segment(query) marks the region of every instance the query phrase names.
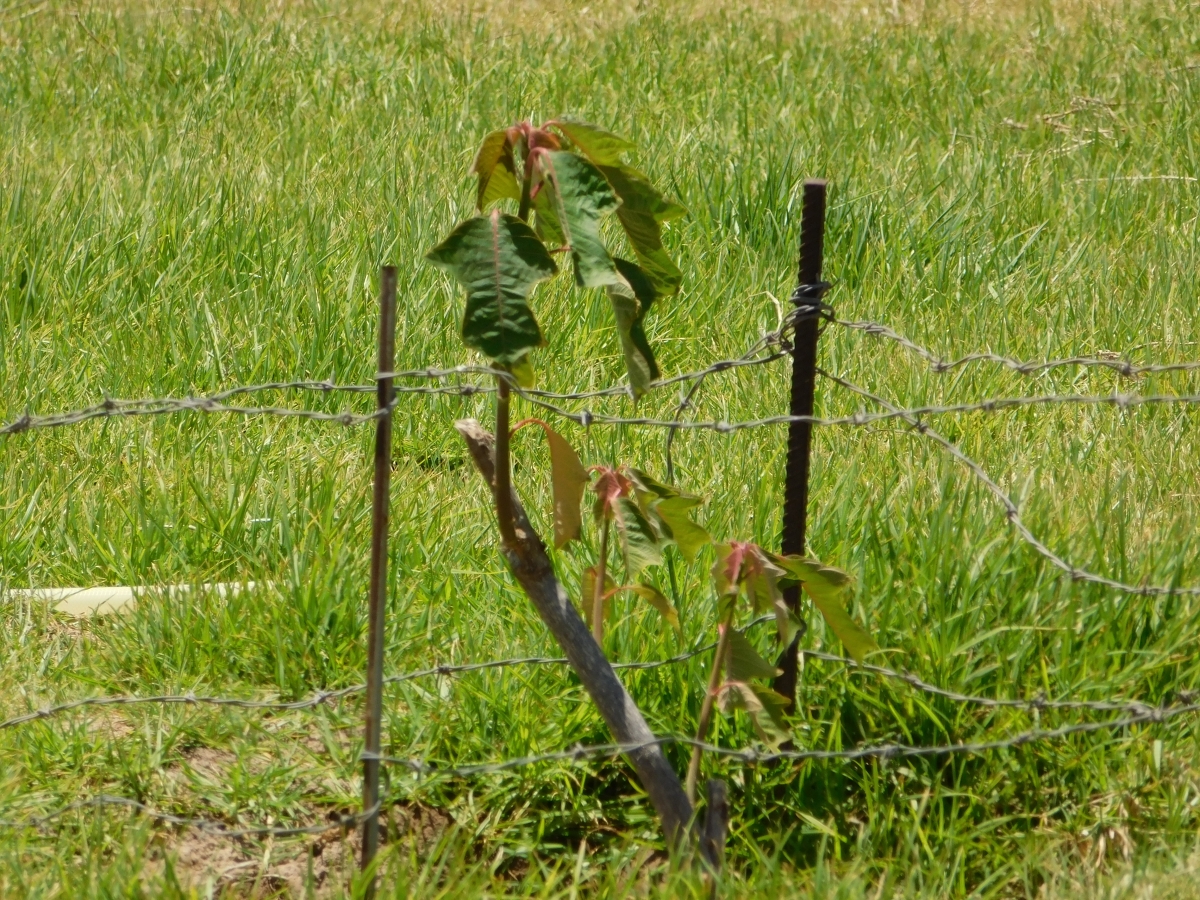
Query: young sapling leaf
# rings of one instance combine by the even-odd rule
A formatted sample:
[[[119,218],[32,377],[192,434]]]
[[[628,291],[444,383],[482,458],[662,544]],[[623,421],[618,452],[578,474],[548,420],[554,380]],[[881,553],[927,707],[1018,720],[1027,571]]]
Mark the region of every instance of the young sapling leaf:
[[[512,435],[529,424],[539,426],[547,438],[551,461],[551,475],[554,517],[555,547],[560,549],[570,542],[579,538],[582,526],[581,507],[584,493],[591,479],[569,442],[541,419],[527,419],[512,427]]]
[[[627,575],[634,578],[643,570],[648,567],[661,564],[663,560],[658,536],[653,527],[641,511],[634,499],[628,496],[621,496],[613,506],[613,521],[617,528],[621,544]]]
[[[708,532],[690,519],[690,511],[702,503],[700,498],[690,494],[683,493],[672,487],[662,484],[643,471],[635,468],[625,470],[633,485],[639,506],[646,517],[651,521],[659,535],[661,541],[675,542],[687,561],[692,562],[701,548],[712,541]]]
[[[815,560],[793,556],[775,557],[779,565],[786,569],[792,583],[800,583],[828,625],[844,646],[851,657],[860,663],[870,653],[879,649],[873,638],[853,620],[846,609],[843,601],[852,586],[852,579],[848,574],[835,568],[825,566]]]
[[[516,363],[531,349],[543,344],[542,334],[526,299],[534,284],[557,273],[557,266],[529,226],[516,217],[494,210],[487,215],[466,220],[457,226],[447,238],[426,256],[431,262],[452,274],[467,290],[467,304],[462,329],[463,340],[500,364]]]
[[[478,177],[477,205],[481,214],[490,205],[503,199],[520,200],[521,186],[513,153],[513,129],[493,131],[485,137],[474,159],[470,172]]]
[[[568,151],[542,151],[535,156],[538,168],[544,180],[540,193],[546,193],[558,219],[558,224],[572,257],[577,285],[584,287],[602,287],[619,283],[621,279],[600,235],[600,217],[617,209],[619,201],[600,171],[587,160]]]
[[[734,681],[749,681],[755,678],[775,678],[780,671],[761,656],[742,632],[734,630],[730,635],[726,665],[727,678]]]
[[[594,163],[601,165],[619,165],[623,154],[637,149],[633,143],[593,124],[570,117],[561,117],[548,124],[561,132]]]
[[[638,584],[626,588],[646,600],[657,610],[662,617],[675,631],[678,635],[682,636],[681,627],[677,611],[666,596],[661,593],[657,588],[647,584]]]
[[[791,737],[783,717],[787,702],[786,698],[767,687],[739,681],[727,681],[721,688],[718,694],[721,711],[727,714],[740,709],[748,714],[760,738],[769,745],[776,746]]]
[[[593,510],[597,522],[611,522],[617,529],[628,576],[634,577],[647,567],[660,564],[662,559],[659,535],[643,513],[633,495],[633,483],[626,474],[612,467],[600,466],[595,468],[599,474],[592,489],[598,496]]]

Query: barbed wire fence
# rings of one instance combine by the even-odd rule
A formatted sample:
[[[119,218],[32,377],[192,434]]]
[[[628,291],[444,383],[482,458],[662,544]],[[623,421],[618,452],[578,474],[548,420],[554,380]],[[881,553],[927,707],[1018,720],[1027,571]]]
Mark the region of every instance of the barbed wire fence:
[[[674,418],[626,417],[562,405],[628,395],[624,385],[574,393],[531,390],[512,383],[512,390],[549,414],[585,427],[605,425],[666,429],[670,440],[679,432],[702,430],[723,434],[800,422],[817,427],[863,427],[885,422],[901,423],[913,436],[929,440],[969,470],[996,499],[1019,537],[1071,578],[1132,594],[1199,594],[1200,586],[1126,584],[1076,567],[1048,548],[1022,520],[1017,505],[979,463],[927,424],[926,418],[1058,405],[1131,407],[1200,404],[1200,395],[1079,394],[996,397],[962,403],[902,408],[840,376],[818,370],[826,381],[880,407],[881,411],[833,417],[778,415],[734,422],[680,419],[710,376],[737,369],[768,364],[790,357],[790,335],[803,310],[781,318],[778,328],[757,340],[742,356],[719,360],[701,369],[656,382],[654,388],[683,385]],[[1051,729],[1032,728],[992,740],[924,746],[891,743],[836,750],[782,750],[721,747],[678,735],[658,737],[654,743],[689,746],[740,764],[797,761],[880,759],[986,752],[1102,731],[1118,732],[1140,725],[1159,724],[1200,710],[1195,693],[1181,690],[1170,705],[1152,706],[1138,700],[1095,700],[987,697],[964,694],[932,684],[911,673],[806,649],[805,657],[841,664],[852,671],[888,679],[954,703],[996,709],[1105,712],[1116,715],[1102,720],[1078,722]],[[469,377],[508,378],[508,374],[485,366],[458,366],[379,373],[383,377],[425,383],[397,385],[397,398],[388,407],[369,413],[321,411],[274,406],[249,406],[229,403],[230,399],[273,391],[355,395],[375,393],[377,386],[302,380],[240,386],[202,397],[114,400],[47,416],[28,413],[0,427],[0,437],[69,426],[99,419],[159,416],[189,413],[290,417],[351,427],[379,420],[410,395],[472,396],[495,391],[494,385],[461,381]],[[0,819],[0,828],[41,830],[71,812],[106,807],[125,808],[164,824],[232,838],[305,836],[358,827],[388,801],[361,813],[299,827],[232,827],[225,821],[175,815],[128,798],[101,795],[72,802],[49,813],[20,820]],[[363,683],[285,701],[186,694],[94,696],[36,709],[0,722],[0,732],[89,708],[140,705],[181,705],[285,712],[315,709],[367,691]],[[839,320],[827,308],[821,312],[825,323],[893,341],[942,373],[973,363],[994,363],[1022,374],[1035,374],[1056,367],[1098,367],[1126,376],[1200,370],[1200,362],[1135,364],[1121,360],[1079,356],[1044,362],[1024,361],[989,353],[976,353],[948,361],[881,323]],[[414,757],[378,755],[377,760],[429,779],[465,779],[561,762],[580,764],[617,757],[646,745],[603,744],[465,765],[445,765]],[[524,657],[433,666],[384,678],[388,684],[488,670],[568,664],[562,657]],[[710,642],[668,659],[614,664],[618,670],[641,670],[682,663],[714,650]]]
[[[1048,547],[1023,520],[1018,505],[980,463],[928,424],[931,418],[1059,406],[1089,407],[1196,406],[1200,394],[1050,394],[994,397],[952,404],[903,407],[839,375],[816,369],[826,383],[878,408],[843,416],[771,415],[739,422],[683,418],[712,376],[793,358],[797,324],[811,321],[889,341],[922,361],[937,374],[976,364],[996,365],[1026,376],[1061,368],[1101,368],[1126,378],[1200,370],[1200,361],[1137,363],[1108,356],[1076,356],[1044,361],[1020,360],[987,351],[948,360],[880,322],[843,320],[820,299],[829,285],[812,285],[801,303],[737,357],[718,360],[702,368],[654,382],[651,391],[676,386],[681,393],[669,419],[594,412],[587,403],[629,396],[627,385],[570,393],[522,388],[506,373],[481,364],[379,372],[377,379],[393,382],[394,399],[366,414],[348,409],[338,412],[230,401],[271,392],[332,396],[378,394],[378,384],[338,384],[331,381],[293,380],[239,386],[205,396],[111,399],[70,411],[40,415],[28,412],[0,427],[0,437],[7,438],[104,419],[166,416],[189,413],[281,417],[353,427],[389,419],[400,404],[415,396],[469,397],[495,392],[495,379],[506,379],[514,392],[549,415],[583,426],[620,426],[665,430],[668,479],[673,475],[672,445],[678,433],[700,431],[727,435],[755,429],[798,424],[824,428],[857,428],[895,422],[916,439],[927,441],[964,468],[993,496],[1017,536],[1068,578],[1133,595],[1198,595],[1200,586],[1125,583],[1076,566]],[[929,683],[913,673],[812,650],[800,650],[804,657],[841,665],[851,672],[894,682],[958,705],[1039,713],[1049,711],[1107,713],[1109,718],[1068,723],[1056,728],[1031,728],[988,740],[924,746],[895,743],[869,744],[843,749],[772,749],[752,746],[731,749],[675,734],[656,738],[652,744],[694,747],[737,764],[904,758],[983,753],[1099,732],[1122,732],[1140,725],[1157,725],[1200,711],[1197,692],[1180,689],[1166,705],[1151,705],[1136,699],[1004,698],[969,695]],[[228,822],[166,813],[136,800],[103,794],[71,802],[49,813],[22,819],[0,818],[0,829],[43,829],[72,812],[110,807],[127,809],[164,824],[231,838],[304,836],[359,827],[393,800],[387,796],[360,813],[300,827],[231,827]],[[201,706],[283,712],[311,710],[368,692],[368,684],[356,684],[289,701],[184,694],[91,696],[36,709],[0,721],[0,732],[94,708],[145,705]],[[445,765],[423,758],[364,753],[359,758],[397,767],[427,780],[465,779],[526,769],[548,763],[582,763],[615,758],[651,744],[616,744],[575,747],[546,753],[460,765]],[[538,656],[436,665],[383,678],[388,685],[488,670],[567,665],[566,658]],[[667,659],[613,664],[617,670],[642,670],[681,664],[714,650],[709,642]]]

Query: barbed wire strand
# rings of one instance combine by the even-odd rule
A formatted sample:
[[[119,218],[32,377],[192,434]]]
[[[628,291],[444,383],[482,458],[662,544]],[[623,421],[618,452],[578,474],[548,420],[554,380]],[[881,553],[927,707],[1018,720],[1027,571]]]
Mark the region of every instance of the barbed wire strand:
[[[460,766],[441,766],[416,759],[381,755],[363,754],[362,759],[377,759],[386,764],[399,765],[419,774],[456,778],[498,773],[548,762],[571,761],[578,762],[600,758],[612,758],[652,746],[683,745],[745,763],[760,763],[784,761],[884,759],[982,753],[1106,730],[1118,730],[1142,724],[1162,723],[1182,715],[1200,711],[1200,702],[1166,707],[1148,707],[1129,715],[1101,721],[1076,723],[1052,729],[1035,728],[1000,739],[929,746],[918,746],[896,743],[866,746],[844,750],[760,750],[756,748],[728,748],[682,736],[665,736],[639,743],[578,746],[569,750],[519,757],[501,761]]]
[[[0,722],[0,731],[89,707],[122,706],[154,704],[171,705],[197,705],[278,711],[306,710],[365,691],[366,684],[356,684],[341,689],[317,691],[298,701],[278,701],[208,696],[191,693],[170,695],[118,695],[85,698],[35,710]],[[944,697],[954,702],[993,708],[1017,708],[1031,711],[1068,709],[1136,713],[1149,709],[1149,705],[1137,700],[1051,700],[1041,696],[1025,699],[994,698],[960,693],[926,682],[914,674],[815,650],[800,650],[807,657],[841,664],[849,668],[899,681],[924,693]],[[385,677],[384,684],[396,684],[427,677],[456,675],[483,670],[540,665],[566,665],[570,662],[564,657],[530,656],[461,664],[445,664]],[[716,642],[709,642],[686,652],[660,660],[612,663],[613,668],[626,671],[648,670],[684,662],[713,650]],[[757,617],[743,628],[742,632],[775,619],[772,615]]]
[[[1009,409],[1061,405],[1109,405],[1124,409],[1147,405],[1200,405],[1200,395],[1140,395],[1134,394],[1076,395],[1043,395],[1028,397],[1000,397],[959,404],[932,405],[909,408],[889,407],[888,411],[876,413],[860,412],[845,416],[825,417],[810,415],[777,415],[741,421],[707,420],[670,420],[647,417],[622,417],[584,411],[577,413],[535,398],[529,400],[552,414],[587,427],[594,425],[614,425],[685,430],[711,431],[724,434],[772,426],[803,422],[818,427],[863,427],[894,420],[904,420],[922,416],[964,414],[979,412],[997,412]]]
[[[914,414],[902,410],[883,398],[851,382],[818,368],[818,374],[843,387],[883,407],[910,426],[912,431],[937,444],[969,470],[1000,503],[1008,520],[1022,539],[1053,565],[1069,575],[1073,581],[1095,584],[1133,595],[1147,596],[1168,595],[1200,595],[1200,586],[1133,585],[1100,575],[1073,565],[1054,552],[1034,534],[1021,517],[1018,507],[979,463],[970,457],[955,444],[933,429]]]
[[[418,774],[443,778],[463,778],[499,773],[550,762],[569,761],[578,762],[615,757],[652,746],[681,745],[746,764],[792,761],[849,761],[871,758],[885,759],[983,753],[1107,730],[1119,730],[1143,724],[1158,724],[1200,710],[1200,702],[1166,707],[1144,707],[1136,713],[1104,721],[1076,723],[1052,729],[1030,729],[1002,739],[928,746],[893,743],[840,750],[762,750],[753,747],[728,748],[682,736],[664,736],[638,743],[578,746],[570,750],[518,757],[496,762],[447,767],[416,759],[363,753],[360,758],[402,766]],[[52,813],[22,821],[0,820],[0,827],[11,829],[39,828],[74,810],[102,806],[119,806],[133,809],[155,820],[228,838],[260,836],[288,837],[321,834],[336,829],[352,829],[387,805],[384,800],[362,813],[340,817],[337,822],[295,827],[262,826],[231,828],[219,821],[164,813],[129,798],[102,795],[70,803]]]
[[[193,693],[154,695],[115,695],[84,698],[38,709],[0,722],[0,731],[88,707],[145,705],[149,704],[229,707],[234,708],[276,711],[296,711],[309,709],[366,691],[366,684],[357,684],[338,689],[317,691],[297,701],[278,701],[198,695]],[[446,676],[491,669],[540,665],[566,665],[569,661],[564,657],[520,657],[462,664],[443,664],[419,670],[384,677],[384,684],[396,684],[432,676]],[[672,657],[659,660],[612,663],[613,668],[620,670],[648,670],[683,662],[710,651],[716,646],[714,641]],[[757,624],[768,619],[764,617],[751,624]]]
[[[1129,378],[1147,374],[1192,371],[1200,369],[1200,361],[1188,361],[1177,363],[1136,364],[1120,358],[1112,359],[1100,357],[1077,356],[1043,361],[1025,361],[989,352],[975,352],[952,360],[948,360],[881,323],[870,321],[853,321],[833,319],[834,324],[895,342],[927,362],[934,372],[943,373],[977,362],[991,362],[1022,374],[1035,374],[1058,368],[1071,367],[1107,368]]]
[[[699,391],[709,375],[730,368],[734,364],[743,365],[768,363],[789,356],[792,348],[786,337],[788,331],[794,331],[797,321],[818,316],[831,320],[834,316],[833,309],[822,302],[821,298],[830,286],[827,282],[813,287],[815,296],[809,298],[800,293],[805,286],[798,287],[791,299],[795,303],[797,299],[809,301],[807,305],[794,307],[786,314],[781,314],[776,330],[763,335],[739,360],[723,361],[731,364],[717,369],[722,363],[714,364],[701,373],[697,373],[689,389],[683,393],[672,414],[674,419],[678,419],[687,409],[691,408]],[[675,475],[674,468],[673,447],[679,428],[669,426],[664,445],[665,475],[668,483],[673,483]],[[766,356],[758,355],[765,351],[769,351]]]
[[[990,398],[966,403],[922,406],[907,408],[891,407],[885,412],[872,413],[860,412],[843,416],[777,415],[742,421],[664,419],[607,415],[586,410],[575,412],[514,387],[530,402],[551,414],[585,427],[600,425],[663,428],[674,434],[677,430],[710,431],[725,434],[765,427],[805,422],[817,427],[863,427],[889,421],[936,415],[960,415],[980,412],[989,413],[1041,406],[1112,406],[1123,409],[1152,405],[1200,405],[1200,394],[1147,395],[1129,394],[1089,395],[1077,394]],[[0,436],[34,429],[62,427],[98,418],[154,416],[184,412],[225,413],[252,416],[267,415],[325,421],[350,426],[372,422],[394,410],[398,400],[389,407],[365,414],[335,413],[274,407],[245,407],[228,405],[206,398],[161,398],[133,401],[111,401],[76,411],[39,417],[25,416],[1,428]],[[413,389],[419,393],[467,396],[487,390],[485,386],[465,385]]]

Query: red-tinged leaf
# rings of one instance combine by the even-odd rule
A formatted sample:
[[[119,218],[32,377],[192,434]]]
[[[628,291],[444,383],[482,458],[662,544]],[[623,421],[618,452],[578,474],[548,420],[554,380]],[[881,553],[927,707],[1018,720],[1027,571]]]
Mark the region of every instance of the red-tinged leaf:
[[[528,144],[531,149],[544,149],[556,151],[562,149],[562,143],[558,137],[553,133],[542,128],[537,128],[530,131],[528,137]]]
[[[530,419],[514,427],[513,432],[527,424],[536,424],[541,428],[547,439],[551,460],[552,489],[554,512],[555,546],[560,549],[571,541],[579,539],[582,524],[580,510],[585,489],[590,482],[590,477],[570,443],[541,419]]]
[[[719,594],[728,595],[744,594],[756,611],[763,611],[771,608],[780,595],[779,579],[786,573],[772,561],[772,557],[753,543],[735,541],[718,547],[718,559],[713,571]]]
[[[618,498],[627,496],[632,489],[632,483],[626,476],[616,469],[608,466],[595,466],[597,477],[592,486],[592,490],[597,496],[595,511],[595,517],[598,522],[613,515],[612,511]]]
[[[740,591],[742,576],[742,567],[749,545],[744,542],[734,542],[716,545],[716,560],[712,572],[718,594],[724,596],[736,596]]]
[[[773,678],[780,674],[780,670],[763,659],[743,633],[735,630],[730,630],[726,668],[727,677],[733,681],[749,681],[755,678]]]
[[[594,163],[601,165],[620,165],[622,153],[635,150],[635,146],[631,142],[595,125],[567,117],[562,117],[549,124],[557,128],[581,151]]]
[[[602,287],[620,282],[621,278],[600,236],[600,221],[602,216],[615,210],[619,202],[600,171],[584,158],[568,151],[538,151],[537,162],[544,182],[542,190],[547,193],[574,263],[576,283],[584,287]]]
[[[786,570],[793,580],[800,583],[828,625],[844,646],[851,657],[860,662],[870,653],[878,649],[878,645],[870,635],[854,621],[846,609],[844,603],[853,582],[849,574],[835,568],[826,566],[815,560],[793,556],[776,557],[776,561]]]
[[[743,588],[752,608],[757,612],[764,612],[772,608],[773,604],[782,597],[778,580],[785,574],[784,570],[773,563],[768,554],[754,544],[747,555],[752,564],[743,563]]]
[[[516,363],[531,349],[543,343],[542,335],[526,299],[534,284],[558,272],[555,263],[531,229],[516,217],[493,210],[489,215],[472,218],[458,225],[450,235],[426,256],[432,263],[450,272],[467,290],[467,305],[463,325],[463,341],[500,363]]]
[[[484,138],[470,170],[478,178],[477,199],[478,208],[482,212],[492,203],[504,198],[519,200],[521,189],[513,153],[513,145],[510,133],[505,130],[491,132]]]

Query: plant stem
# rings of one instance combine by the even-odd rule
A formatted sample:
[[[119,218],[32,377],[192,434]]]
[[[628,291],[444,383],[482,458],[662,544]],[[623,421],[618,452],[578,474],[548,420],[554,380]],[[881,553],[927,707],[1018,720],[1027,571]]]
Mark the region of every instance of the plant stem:
[[[497,399],[495,456],[494,496],[502,545],[510,548],[516,545],[512,500],[511,481],[510,437],[510,387],[506,379],[497,376]]]
[[[522,184],[521,195],[518,217],[524,222],[528,221],[532,200],[533,151],[527,156]]]
[[[593,605],[592,614],[592,630],[596,643],[602,646],[604,627],[604,599],[607,576],[606,570],[610,525],[610,520],[605,518],[602,525],[599,557],[599,561],[596,568],[596,581],[592,601]]]
[[[711,720],[716,697],[720,686],[722,673],[732,630],[733,604],[730,604],[730,610],[725,619],[718,627],[720,632],[706,694],[703,701],[697,725],[696,741],[701,742],[705,740]],[[701,748],[697,746],[693,748],[686,780],[686,792],[690,802],[694,804],[702,754]]]

